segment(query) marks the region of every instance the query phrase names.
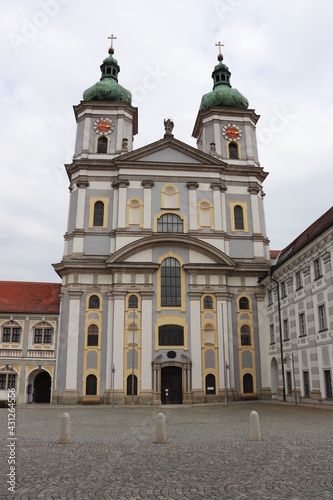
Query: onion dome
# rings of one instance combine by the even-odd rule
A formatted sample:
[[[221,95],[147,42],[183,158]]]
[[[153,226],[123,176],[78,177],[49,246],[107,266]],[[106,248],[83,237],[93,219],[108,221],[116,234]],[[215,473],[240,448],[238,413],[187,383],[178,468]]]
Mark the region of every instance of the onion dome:
[[[130,91],[118,84],[118,73],[121,71],[117,61],[113,56],[114,52],[112,45],[109,49],[109,56],[105,59],[100,67],[101,71],[101,80],[83,92],[83,101],[92,101],[96,100],[101,101],[107,101],[127,103],[131,104],[132,96]]]
[[[200,111],[204,111],[213,107],[229,107],[239,109],[247,109],[249,105],[248,101],[238,90],[231,87],[230,80],[231,74],[228,67],[223,62],[223,56],[220,50],[218,57],[218,63],[214,68],[212,75],[214,83],[213,90],[202,97],[200,108]]]

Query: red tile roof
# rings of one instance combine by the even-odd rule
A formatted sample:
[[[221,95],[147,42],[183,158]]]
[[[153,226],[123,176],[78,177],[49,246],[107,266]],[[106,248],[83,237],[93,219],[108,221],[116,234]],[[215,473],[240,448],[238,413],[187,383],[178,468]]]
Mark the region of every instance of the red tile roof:
[[[306,229],[292,242],[286,247],[282,250],[277,264],[278,265],[284,261],[292,255],[293,255],[326,230],[333,225],[333,207],[332,207],[314,222]]]
[[[32,282],[0,281],[0,313],[7,313],[53,314],[59,314],[60,296],[61,284],[50,283]]]
[[[278,257],[281,251],[279,250],[270,250],[270,258],[274,260],[275,259]]]

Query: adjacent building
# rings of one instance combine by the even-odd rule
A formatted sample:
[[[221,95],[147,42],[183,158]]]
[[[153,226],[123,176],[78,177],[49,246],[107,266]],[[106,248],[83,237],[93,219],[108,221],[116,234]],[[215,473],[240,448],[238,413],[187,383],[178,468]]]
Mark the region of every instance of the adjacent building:
[[[18,403],[39,402],[51,403],[55,381],[56,359],[61,284],[26,282],[0,281],[0,400],[7,400],[8,388],[16,387],[16,399]]]
[[[333,278],[332,267],[333,245],[333,206],[277,255],[269,276],[262,281],[267,290],[268,298],[267,310],[269,345],[269,356],[271,379],[272,397],[294,399],[296,389],[297,399],[308,402],[332,402],[333,338],[332,334],[333,296]]]

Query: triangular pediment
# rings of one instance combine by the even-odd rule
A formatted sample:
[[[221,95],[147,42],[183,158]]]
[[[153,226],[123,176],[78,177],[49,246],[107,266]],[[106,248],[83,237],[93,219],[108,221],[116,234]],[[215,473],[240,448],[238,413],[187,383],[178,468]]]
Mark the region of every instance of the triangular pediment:
[[[119,163],[136,162],[150,164],[162,163],[171,164],[206,165],[224,167],[226,164],[218,158],[207,154],[174,138],[169,138],[167,139],[163,139],[142,147],[138,149],[115,158],[114,162]]]

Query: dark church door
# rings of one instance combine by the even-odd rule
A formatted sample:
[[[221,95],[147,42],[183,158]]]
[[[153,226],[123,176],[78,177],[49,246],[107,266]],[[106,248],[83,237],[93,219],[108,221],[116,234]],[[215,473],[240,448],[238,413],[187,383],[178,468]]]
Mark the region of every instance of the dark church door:
[[[36,375],[34,382],[35,396],[35,402],[38,403],[50,403],[51,385],[51,378],[48,372],[44,371]]]
[[[162,404],[182,404],[182,368],[170,366],[161,369],[161,398]]]

